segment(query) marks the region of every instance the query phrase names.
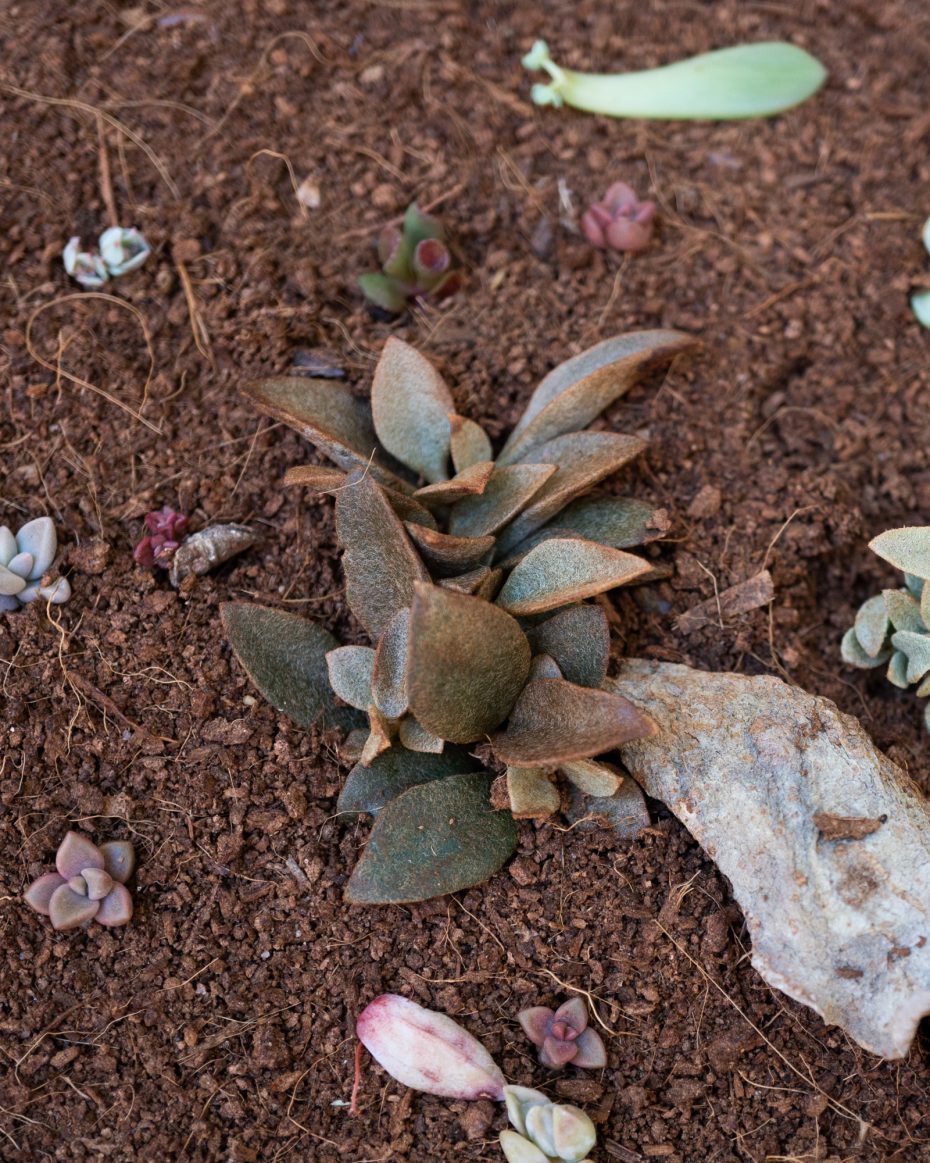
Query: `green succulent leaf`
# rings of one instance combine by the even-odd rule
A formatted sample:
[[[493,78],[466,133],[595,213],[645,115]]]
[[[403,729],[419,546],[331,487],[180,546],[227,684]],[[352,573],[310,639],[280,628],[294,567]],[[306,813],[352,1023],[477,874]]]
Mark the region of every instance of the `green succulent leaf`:
[[[532,464],[496,468],[480,496],[464,498],[452,508],[449,523],[449,533],[462,536],[482,536],[497,533],[523,509],[557,471],[554,465]]]
[[[232,649],[256,686],[274,707],[305,728],[315,725],[336,726],[348,731],[362,721],[356,711],[339,707],[329,683],[326,654],[338,645],[337,640],[323,627],[302,617],[265,606],[243,602],[228,602],[220,606],[221,619]]]
[[[376,652],[370,647],[354,645],[336,647],[326,654],[326,660],[330,685],[337,696],[352,707],[366,712],[372,701],[372,673]]]
[[[468,496],[482,494],[495,467],[493,461],[488,460],[476,463],[460,471],[448,481],[442,481],[417,490],[415,496],[419,499],[428,503],[445,505],[452,504]]]
[[[908,663],[907,655],[900,651],[895,651],[891,656],[886,674],[887,680],[900,689],[906,689],[910,684],[907,677]],[[874,660],[870,665],[879,665]],[[887,651],[883,657],[887,658]]]
[[[642,790],[633,778],[627,777],[613,795],[606,797],[589,797],[578,790],[573,791],[566,817],[572,825],[579,825],[583,828],[595,828],[599,820],[611,828],[620,838],[633,840],[650,824],[649,813]]]
[[[593,757],[631,740],[648,736],[654,729],[651,722],[624,697],[604,691],[578,686],[563,680],[547,679],[528,683],[515,704],[506,728],[492,737],[495,754],[504,763],[515,766],[559,766],[567,761]]]
[[[410,611],[408,607],[397,612],[383,633],[374,655],[371,677],[371,689],[373,701],[382,713],[390,719],[399,719],[406,714],[409,704],[406,679],[406,669],[409,644]]]
[[[483,600],[441,587],[419,584],[416,588],[411,620],[408,683],[411,710],[418,722],[433,734],[452,742],[467,743],[483,738],[506,718],[526,679],[530,664],[530,646],[518,624],[509,614]]]
[[[454,470],[459,473],[477,464],[493,460],[492,444],[489,437],[482,427],[471,419],[454,413],[449,416],[450,430],[450,448]]]
[[[436,217],[421,210],[416,203],[412,203],[407,209],[404,216],[403,229],[404,236],[409,239],[413,247],[425,240],[429,239],[444,240],[444,229],[440,220]]]
[[[606,676],[610,650],[610,634],[605,612],[597,605],[582,605],[562,611],[526,632],[534,653],[544,653],[552,656],[567,680],[577,685],[597,688],[601,686]]]
[[[584,497],[570,504],[553,518],[552,525],[545,526],[514,550],[514,555],[522,555],[540,541],[553,536],[564,536],[566,531],[616,549],[630,549],[650,542],[666,535],[671,525],[664,510],[630,497]]]
[[[527,451],[561,435],[582,430],[606,408],[626,392],[648,367],[669,361],[678,355],[697,346],[695,338],[680,332],[667,330],[633,332],[611,338],[560,364],[541,381],[498,458],[502,466],[522,459]]]
[[[921,617],[921,608],[917,600],[906,590],[889,590],[884,591],[881,595],[891,624],[895,630],[904,630],[920,633],[926,632],[926,628]]]
[[[919,599],[919,606],[922,625],[923,629],[930,630],[930,586],[924,586]]]
[[[856,637],[859,645],[866,655],[873,658],[877,657],[885,645],[887,636],[891,629],[887,606],[883,595],[879,594],[867,600],[857,611],[854,625]]]
[[[852,627],[844,634],[840,650],[842,659],[846,664],[862,669],[870,669],[883,665],[891,656],[891,651],[886,649],[874,656],[868,655],[859,642],[856,629]]]
[[[930,579],[930,527],[903,527],[885,531],[870,542],[869,547],[880,557],[904,572],[925,580]]]
[[[396,613],[412,603],[415,583],[428,580],[428,574],[384,492],[372,478],[361,470],[351,474],[336,498],[336,525],[339,542],[344,548],[343,564],[346,582],[346,597],[350,608],[374,640],[378,640]]]
[[[374,373],[371,396],[374,427],[383,447],[403,463],[433,483],[447,479],[450,440],[449,414],[455,411],[453,399],[441,376],[427,359],[410,345],[391,336],[386,342]]]
[[[489,780],[483,773],[453,776],[412,787],[389,802],[377,816],[368,844],[349,881],[345,897],[350,903],[365,904],[406,903],[429,899],[479,884],[495,873],[512,854],[516,845],[516,826],[509,813],[494,811],[489,800]]]
[[[506,780],[511,812],[515,819],[546,819],[560,809],[561,799],[558,790],[552,782],[549,771],[543,768],[511,766],[507,768]]]
[[[550,611],[630,582],[648,572],[650,568],[648,563],[630,554],[581,539],[552,539],[539,544],[521,560],[509,575],[497,599],[497,604],[514,615],[525,616]]]
[[[927,697],[930,693],[930,676],[928,676],[920,683],[915,692],[918,697]],[[892,660],[893,663],[895,657],[899,657],[895,655]],[[890,671],[891,664],[889,664],[889,669]],[[895,683],[895,685],[904,685]]]
[[[427,565],[436,573],[454,575],[475,569],[487,559],[494,547],[495,541],[494,536],[478,537],[462,537],[431,530],[412,523],[406,523],[407,530]]]
[[[433,754],[440,754],[444,751],[445,741],[429,732],[411,716],[408,715],[400,721],[399,732],[399,738],[402,745],[412,751]]]
[[[459,575],[440,579],[438,584],[461,593],[473,595],[480,597],[487,601],[491,601],[496,593],[503,575],[501,570],[482,566]]]
[[[905,631],[896,631],[891,638],[892,646],[906,655],[908,660],[906,676],[908,684],[920,681],[930,670],[930,635]]]
[[[922,597],[925,587],[924,580],[913,575],[905,572],[904,576],[906,588],[920,601],[922,601]]]
[[[625,777],[615,768],[608,764],[587,759],[564,762],[560,769],[569,781],[585,795],[596,797],[608,797],[616,794]]]
[[[365,298],[378,307],[392,314],[399,314],[406,309],[409,291],[402,282],[388,274],[377,272],[368,272],[358,277],[358,284]]]
[[[337,811],[341,813],[363,813],[377,815],[387,803],[411,787],[450,776],[478,771],[481,765],[462,747],[448,746],[440,753],[427,753],[408,750],[404,747],[394,747],[379,754],[368,767],[358,764],[351,771],[337,801]]]

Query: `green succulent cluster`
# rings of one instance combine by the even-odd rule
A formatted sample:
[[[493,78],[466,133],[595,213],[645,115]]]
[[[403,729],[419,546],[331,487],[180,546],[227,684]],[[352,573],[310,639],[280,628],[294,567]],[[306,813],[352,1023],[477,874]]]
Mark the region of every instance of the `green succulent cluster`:
[[[382,271],[365,273],[357,279],[362,292],[371,303],[392,315],[401,313],[411,302],[423,299],[439,301],[457,292],[462,284],[461,271],[451,269],[451,255],[445,243],[444,227],[437,218],[421,211],[414,202],[405,212],[402,228],[390,224],[381,231],[377,249]]]
[[[916,694],[920,697],[930,696],[930,558],[930,527],[903,527],[886,531],[870,542],[870,549],[904,573],[905,587],[887,590],[866,600],[857,612],[854,625],[844,635],[841,646],[842,659],[851,666],[870,670],[887,664],[887,679],[901,690],[918,683]],[[925,726],[930,730],[930,703],[924,711]]]
[[[245,390],[260,410],[298,429],[333,464],[294,467],[284,479],[334,496],[347,602],[372,644],[340,646],[324,628],[306,619],[263,606],[236,602],[223,607],[224,626],[238,658],[270,701],[301,724],[332,723],[350,732],[345,750],[356,761],[339,798],[338,811],[375,816],[371,837],[347,887],[348,900],[369,903],[404,902],[437,896],[484,880],[502,865],[516,846],[515,817],[545,818],[561,806],[552,775],[561,772],[610,817],[625,815],[643,798],[630,780],[594,757],[651,732],[651,723],[628,701],[605,689],[610,630],[602,606],[586,601],[614,587],[655,577],[653,565],[628,551],[663,534],[665,515],[632,498],[586,494],[641,453],[641,438],[586,427],[646,370],[693,346],[690,337],[674,331],[644,331],[609,339],[555,368],[540,384],[498,456],[480,425],[456,412],[453,396],[437,371],[413,346],[389,338],[375,370],[369,404],[335,381],[288,377],[265,378]],[[496,783],[468,748],[485,743],[506,772]]]

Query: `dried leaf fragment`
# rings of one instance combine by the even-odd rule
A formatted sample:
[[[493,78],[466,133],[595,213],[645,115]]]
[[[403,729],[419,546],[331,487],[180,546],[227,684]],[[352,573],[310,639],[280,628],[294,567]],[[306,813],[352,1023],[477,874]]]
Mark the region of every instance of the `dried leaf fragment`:
[[[676,628],[683,633],[689,633],[711,624],[717,624],[719,620],[748,612],[772,601],[774,597],[774,587],[770,572],[766,569],[739,583],[727,588],[715,597],[697,604],[677,619]]]

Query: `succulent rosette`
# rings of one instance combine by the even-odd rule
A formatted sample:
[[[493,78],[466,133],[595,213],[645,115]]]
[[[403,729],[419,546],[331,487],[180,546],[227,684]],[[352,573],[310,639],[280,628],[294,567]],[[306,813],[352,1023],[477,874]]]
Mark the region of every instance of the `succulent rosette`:
[[[600,1068],[606,1066],[606,1050],[600,1035],[589,1027],[587,1006],[581,997],[573,997],[554,1010],[541,1006],[527,1008],[518,1014],[518,1020],[531,1042],[539,1048],[539,1059],[542,1064],[554,1068],[560,1068],[568,1063],[581,1068]]]
[[[43,584],[45,576],[53,564],[57,551],[57,536],[51,517],[41,517],[25,523],[15,534],[6,526],[0,526],[0,612],[15,610],[38,599],[57,604],[67,601],[71,594],[70,583],[63,577],[54,578]]]
[[[56,852],[56,871],[40,876],[24,893],[25,901],[39,913],[48,916],[55,930],[67,930],[88,925],[92,919],[107,927],[126,925],[132,917],[133,905],[131,896],[125,885],[134,870],[135,862],[134,847],[127,841],[111,841],[98,846],[80,833],[69,831]]]

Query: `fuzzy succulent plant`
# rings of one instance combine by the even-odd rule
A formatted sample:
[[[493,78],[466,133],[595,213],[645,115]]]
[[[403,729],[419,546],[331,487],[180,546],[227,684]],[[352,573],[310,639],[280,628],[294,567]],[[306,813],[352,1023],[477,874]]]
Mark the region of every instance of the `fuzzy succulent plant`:
[[[380,235],[377,248],[382,271],[362,274],[358,281],[363,294],[375,306],[391,314],[399,314],[412,302],[425,299],[438,302],[460,290],[462,282],[461,271],[451,270],[451,255],[445,243],[444,227],[437,218],[421,211],[414,202],[406,211],[402,226],[387,225]]]
[[[26,523],[15,534],[6,526],[0,526],[0,612],[15,610],[38,599],[55,604],[66,602],[72,593],[69,582],[64,577],[46,577],[57,553],[57,536],[52,518],[40,517]]]
[[[135,867],[135,853],[132,844],[127,841],[111,841],[98,846],[79,833],[68,831],[56,853],[56,871],[41,876],[25,891],[24,898],[33,909],[49,918],[54,929],[61,931],[86,926],[92,919],[107,927],[126,925],[131,918],[133,910],[132,898],[125,886]]]
[[[844,635],[841,645],[842,658],[847,664],[863,669],[872,669],[887,664],[887,679],[902,690],[917,682],[916,694],[920,697],[930,696],[930,527],[903,527],[886,531],[871,541],[869,547],[880,557],[904,572],[904,587],[886,590],[866,600],[857,612],[854,625]],[[925,726],[930,730],[930,703],[924,711]]]
[[[321,626],[289,613],[237,601],[223,606],[223,621],[234,651],[266,698],[305,727],[321,721],[350,730],[367,722],[367,729],[348,738],[357,759],[339,798],[338,811],[376,817],[368,845],[348,884],[347,898],[356,903],[408,902],[440,895],[483,881],[503,864],[516,846],[515,818],[546,818],[561,807],[553,776],[559,771],[580,791],[606,805],[621,788],[622,774],[596,757],[653,730],[648,719],[623,697],[604,689],[610,634],[604,609],[586,599],[656,575],[651,563],[627,551],[664,533],[664,515],[631,497],[584,495],[643,451],[642,438],[586,427],[645,371],[693,346],[690,337],[674,331],[645,331],[609,339],[556,367],[540,384],[498,455],[482,427],[457,413],[451,392],[435,368],[410,345],[389,338],[375,371],[370,405],[337,382],[294,377],[265,378],[245,390],[261,410],[303,432],[336,466],[307,465],[290,470],[284,480],[335,495],[336,531],[343,553],[347,603],[372,644],[342,646]],[[490,774],[468,749],[487,743],[502,775],[492,803]]]

